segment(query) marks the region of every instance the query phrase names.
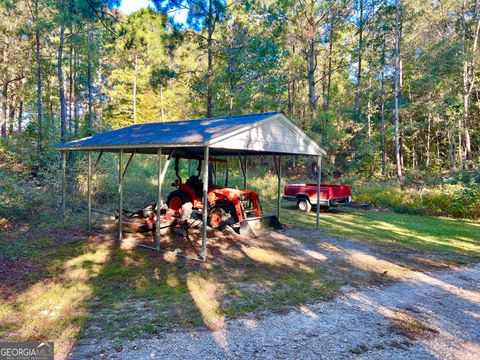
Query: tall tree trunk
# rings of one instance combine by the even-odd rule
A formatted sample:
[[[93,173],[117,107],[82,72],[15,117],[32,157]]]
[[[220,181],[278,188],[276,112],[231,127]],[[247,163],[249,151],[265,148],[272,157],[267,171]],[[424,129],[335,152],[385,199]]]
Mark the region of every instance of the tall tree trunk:
[[[367,108],[367,139],[369,144],[371,141],[372,132],[371,115],[371,101],[372,100],[368,99]]]
[[[63,53],[65,29],[65,24],[63,18],[62,20],[60,30],[60,41],[58,51],[57,67],[58,73],[59,89],[59,93],[61,113],[61,141],[63,144],[66,140],[66,126],[67,116],[66,109],[65,88],[64,84],[63,63]]]
[[[290,94],[291,101],[290,114],[293,116],[295,116],[296,110],[296,74],[294,73],[292,77],[291,86],[291,96]],[[296,56],[296,50],[295,43],[293,43],[292,46],[292,55],[293,57]]]
[[[9,107],[9,132],[11,136],[13,134],[15,117],[16,103],[16,95],[14,92],[11,97]]]
[[[331,85],[332,69],[333,47],[334,26],[332,23],[332,26],[329,37],[328,59],[327,81],[327,93],[326,98],[324,104],[324,113],[328,113],[330,103],[331,95]]]
[[[69,136],[70,140],[72,138],[73,124],[72,118],[73,114],[73,52],[73,48],[72,43],[70,43],[69,70],[69,78],[68,109],[68,128]],[[72,29],[70,29],[70,33],[72,33]]]
[[[382,26],[382,39],[381,62],[381,80],[380,99],[381,103],[380,105],[381,127],[381,156],[382,176],[385,177],[386,175],[386,159],[385,136],[385,76],[386,54],[386,32],[384,26]],[[382,20],[381,22],[383,25],[386,20],[386,0],[382,0],[382,10],[381,14]]]
[[[295,115],[297,112],[297,89],[296,84],[297,82],[294,78],[292,81],[292,116],[296,116]]]
[[[94,130],[93,129],[93,100],[92,77],[92,65],[91,42],[91,33],[89,30],[87,33],[87,72],[88,94],[88,126],[90,131]]]
[[[318,23],[315,18],[315,0],[310,0],[310,14],[307,20],[308,24],[308,34],[307,32],[308,40],[308,79],[309,101],[309,106],[311,113],[312,120],[317,117],[317,99],[315,87],[316,83],[315,78],[315,74],[317,66],[316,49],[316,45],[317,29]]]
[[[461,121],[459,119],[459,132],[463,134],[464,146],[463,153],[461,158],[462,166],[466,166],[466,160],[471,159],[472,155],[469,127],[470,96],[474,88],[475,78],[478,40],[480,32],[480,11],[479,6],[480,2],[478,0],[475,2],[474,13],[474,20],[477,20],[474,24],[472,51],[470,55],[467,42],[467,34],[466,13],[467,1],[463,0],[462,5],[462,17],[461,21],[462,27],[462,44],[463,66],[463,103],[464,107],[463,112],[463,117]],[[459,150],[461,145],[460,143]]]
[[[209,7],[207,21],[208,34],[207,37],[207,72],[207,110],[206,117],[208,118],[212,117],[212,107],[213,91],[212,87],[213,83],[213,26],[213,0],[209,0]]]
[[[457,149],[458,163],[461,167],[462,166],[463,158],[463,149],[462,145],[463,141],[463,120],[460,116],[458,119],[458,151]]]
[[[1,124],[0,128],[1,132],[1,137],[6,140],[7,136],[7,111],[8,89],[9,78],[8,57],[8,40],[7,35],[4,35],[3,61],[3,75],[2,98],[2,107]]]
[[[363,31],[364,21],[363,16],[364,4],[364,0],[359,0],[359,26],[358,49],[358,56],[357,79],[356,89],[355,104],[355,113],[358,118],[360,117],[360,102],[362,79],[362,66],[363,44]]]
[[[381,119],[381,136],[382,158],[382,174],[385,178],[386,172],[386,160],[385,137],[385,88],[384,90],[385,84],[385,45],[386,47],[385,38],[385,33],[383,33],[382,56],[381,86],[380,94],[381,100],[380,111]]]
[[[430,111],[428,113],[427,136],[426,153],[426,167],[428,171],[428,169],[430,165],[430,152],[431,132],[431,125],[432,115]]]
[[[51,123],[46,125],[51,125],[49,129],[53,129],[54,123],[53,106],[52,95],[53,81],[53,77],[48,77],[47,75],[47,87],[46,91],[47,103],[48,122],[50,122]]]
[[[404,135],[403,131],[400,131],[399,137],[400,149],[400,164],[402,169],[404,169],[405,159],[405,150],[404,139]],[[401,128],[401,121],[399,124],[399,128]]]
[[[292,82],[290,81],[288,81],[287,86],[287,105],[288,113],[291,117],[292,115],[292,103],[291,94],[292,96],[291,88]]]
[[[416,149],[415,144],[415,136],[412,136],[412,166],[415,171],[418,167],[418,162]]]
[[[475,13],[474,17],[476,20],[473,37],[472,55],[471,70],[471,75],[472,73],[470,84],[469,91],[470,95],[474,89],[476,79],[475,75],[477,72],[477,62],[480,54],[477,54],[478,50],[478,46],[480,35],[480,0],[475,0]],[[466,130],[467,142],[467,150],[469,158],[472,158],[471,149],[469,127],[467,122]],[[480,157],[480,150],[479,152],[479,159]],[[479,98],[477,95],[477,99]]]
[[[21,134],[22,130],[23,111],[24,102],[24,99],[23,94],[20,99],[19,105],[17,122],[18,126],[18,133]]]
[[[100,61],[98,69],[98,117],[97,124],[98,122],[98,127],[102,128],[103,126],[103,66],[101,61]]]
[[[233,79],[230,79],[229,84],[230,92],[229,90],[228,103],[228,114],[231,115],[233,114],[234,100],[234,83]],[[163,102],[162,104],[162,111],[163,109]],[[162,86],[161,89],[162,91]],[[161,95],[163,94],[162,92]]]
[[[371,96],[369,93],[368,97],[367,106],[367,137],[368,143],[371,143],[372,131],[372,123],[371,119],[372,117],[371,100]],[[368,83],[369,88],[373,87],[372,86],[371,82],[371,78],[369,78]],[[371,165],[373,165],[372,162]]]
[[[164,118],[164,110],[163,93],[163,84],[161,84],[160,87],[160,92],[161,110],[161,122],[163,123],[165,119]],[[230,101],[230,112],[233,105],[233,98],[231,98]]]
[[[76,139],[78,137],[79,123],[79,116],[78,95],[78,88],[77,90],[78,82],[77,76],[78,66],[78,58],[77,51],[74,51],[73,70],[73,109],[74,115],[73,113],[74,123],[74,135]]]
[[[315,61],[315,41],[313,37],[309,40],[308,63],[308,74],[309,96],[309,104],[312,116],[312,119],[316,118],[317,112],[317,105],[315,89],[315,70],[316,66]]]
[[[134,70],[133,89],[133,123],[136,124],[137,120],[137,110],[136,106],[137,90],[137,81],[138,61],[138,56],[139,55],[135,54],[134,63]]]
[[[292,103],[291,112],[292,116],[295,116],[296,112],[296,81],[294,78],[292,81],[292,93],[291,98]]]
[[[454,169],[455,167],[455,157],[454,150],[453,137],[452,133],[450,129],[448,129],[447,133],[449,148],[449,157],[451,168]]]
[[[400,149],[400,140],[399,121],[400,123],[399,114],[399,102],[400,60],[400,33],[399,29],[400,25],[399,23],[400,19],[401,4],[401,0],[395,0],[395,80],[394,99],[394,103],[395,111],[394,109],[395,125],[395,149],[396,157],[397,175],[398,181],[401,181],[403,176],[402,171],[402,167]]]
[[[324,61],[322,65],[322,78],[321,76],[322,84],[322,98],[323,100],[322,105],[322,109],[324,109],[324,104],[326,99],[327,85],[327,61]]]
[[[465,161],[471,159],[472,157],[471,136],[470,138],[469,123],[468,118],[464,121],[465,141],[465,158],[464,156]]]
[[[42,152],[43,112],[42,76],[41,63],[40,46],[41,46],[39,25],[37,23],[36,26],[35,36],[36,42],[36,68],[37,102],[37,154],[40,158]],[[35,5],[35,11],[38,22],[38,0],[36,0]]]
[[[463,137],[465,132],[465,128],[466,120],[468,117],[469,102],[468,85],[468,72],[469,68],[467,54],[466,26],[465,11],[467,1],[463,0],[461,10],[462,16],[461,20],[462,34],[462,45],[463,67],[463,103],[464,107],[463,112],[463,117],[458,119],[458,137],[458,148],[459,164],[463,167],[465,166],[466,152],[464,157],[463,141]]]

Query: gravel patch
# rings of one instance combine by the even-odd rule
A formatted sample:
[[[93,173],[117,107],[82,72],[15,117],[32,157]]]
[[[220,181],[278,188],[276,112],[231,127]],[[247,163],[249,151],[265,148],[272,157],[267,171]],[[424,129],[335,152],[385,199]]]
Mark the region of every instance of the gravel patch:
[[[405,274],[403,280],[390,285],[368,288],[362,291],[356,291],[350,287],[343,288],[344,294],[333,301],[301,306],[288,314],[264,314],[260,317],[252,316],[225,322],[223,328],[215,332],[200,331],[160,333],[156,338],[118,341],[94,339],[85,339],[72,350],[69,359],[101,358],[110,359],[182,359],[194,356],[209,359],[292,359],[450,359],[475,360],[480,358],[480,264],[472,267],[425,273],[411,271]],[[405,319],[409,319],[403,329],[398,327]],[[413,326],[408,322],[413,319]]]

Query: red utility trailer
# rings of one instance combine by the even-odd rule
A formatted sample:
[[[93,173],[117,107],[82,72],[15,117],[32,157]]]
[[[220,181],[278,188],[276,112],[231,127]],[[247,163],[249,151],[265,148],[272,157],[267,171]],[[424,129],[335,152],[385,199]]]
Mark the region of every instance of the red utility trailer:
[[[297,202],[297,209],[307,212],[311,210],[312,206],[317,204],[317,184],[285,184],[283,199]],[[320,189],[320,206],[330,207],[338,203],[347,203],[351,202],[351,187],[348,185],[321,184]]]

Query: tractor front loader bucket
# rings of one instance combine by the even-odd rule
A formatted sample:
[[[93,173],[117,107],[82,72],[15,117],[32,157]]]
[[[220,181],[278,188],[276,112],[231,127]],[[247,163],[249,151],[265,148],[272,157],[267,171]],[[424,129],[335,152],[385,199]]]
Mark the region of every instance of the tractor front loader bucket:
[[[248,218],[243,221],[239,229],[239,233],[242,235],[257,237],[259,235],[263,232],[273,229],[279,230],[283,230],[283,227],[276,215],[270,214],[272,215],[265,215],[257,217]]]

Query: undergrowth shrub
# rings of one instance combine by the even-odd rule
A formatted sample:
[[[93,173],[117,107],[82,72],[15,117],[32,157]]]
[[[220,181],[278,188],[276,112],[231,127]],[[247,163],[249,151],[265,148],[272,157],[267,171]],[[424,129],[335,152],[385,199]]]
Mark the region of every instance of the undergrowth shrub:
[[[8,151],[4,148],[0,148],[0,217],[10,218],[25,219],[48,211],[53,208],[57,208],[57,198],[51,194],[59,193],[61,187],[60,182],[49,180],[56,177],[54,169],[45,169],[41,177],[34,173],[31,167],[25,165],[12,153]]]
[[[398,212],[422,214],[436,216],[446,216],[458,218],[480,219],[480,184],[445,184],[428,187],[412,187],[402,188],[390,183],[372,183],[353,186],[354,197],[355,201],[362,202],[368,202],[376,206],[390,208]]]

